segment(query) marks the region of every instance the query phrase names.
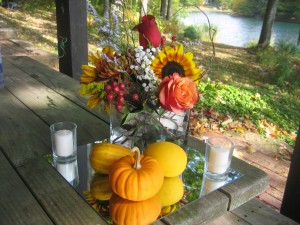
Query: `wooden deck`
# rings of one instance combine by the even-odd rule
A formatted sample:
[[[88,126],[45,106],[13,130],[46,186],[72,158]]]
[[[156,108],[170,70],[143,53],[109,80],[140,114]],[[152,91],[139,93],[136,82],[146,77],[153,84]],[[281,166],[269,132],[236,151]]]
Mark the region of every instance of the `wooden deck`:
[[[211,222],[207,223],[209,225],[296,225],[299,224],[292,220],[276,211],[272,208],[253,198],[252,200],[229,212]]]

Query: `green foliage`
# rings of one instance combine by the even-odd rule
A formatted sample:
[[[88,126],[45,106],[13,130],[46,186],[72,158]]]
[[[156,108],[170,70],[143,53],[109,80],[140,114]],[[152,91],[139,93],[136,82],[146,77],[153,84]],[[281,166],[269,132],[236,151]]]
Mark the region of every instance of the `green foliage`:
[[[180,4],[184,6],[195,6],[202,5],[204,2],[204,0],[180,0]]]
[[[200,109],[204,109],[212,107],[215,111],[225,114],[229,114],[234,118],[244,117],[249,119],[255,123],[260,132],[263,132],[259,125],[261,120],[266,120],[272,124],[276,124],[290,132],[296,132],[298,128],[298,123],[300,116],[299,112],[300,108],[293,99],[287,98],[288,94],[283,92],[279,89],[275,91],[271,89],[264,88],[256,90],[257,91],[244,89],[230,85],[218,83],[209,82],[201,82],[199,86],[199,90],[202,95],[196,108]],[[278,98],[279,93],[283,97]]]
[[[198,198],[200,194],[201,189],[204,170],[204,156],[198,151],[194,149],[190,148],[187,149],[188,163],[186,169],[183,174],[183,178],[185,186],[186,191],[187,190],[188,194],[186,198],[189,202],[194,200]]]
[[[257,52],[257,58],[258,62],[265,66],[267,66],[269,71],[269,77],[273,82],[273,83],[278,85],[282,87],[285,86],[289,86],[290,83],[300,83],[299,78],[297,74],[299,72],[296,65],[295,59],[300,56],[300,50],[297,46],[290,43],[283,41],[279,41],[281,42],[276,43],[275,48],[259,49]]]
[[[260,16],[264,15],[266,6],[267,0],[233,0],[232,5],[232,9],[234,13],[246,16]]]
[[[198,31],[197,30],[196,26],[189,26],[185,28],[184,31],[184,36],[183,34],[184,38],[186,38],[191,40],[195,40],[200,38],[200,35]]]
[[[54,12],[55,10],[55,1],[51,0],[42,0],[44,1],[36,0],[32,0],[30,1],[23,1],[21,4],[22,9],[26,11],[33,12],[35,12],[39,10],[45,11],[49,11]]]
[[[264,14],[266,9],[267,1],[268,0],[233,0],[231,6],[232,11],[237,14],[247,16],[258,16],[263,17]],[[300,18],[300,0],[287,0],[283,1],[279,1],[278,5],[277,14],[277,18],[299,20]]]
[[[218,29],[217,26],[213,25],[212,24],[210,28],[207,24],[203,24],[205,25],[197,26],[197,31],[199,34],[201,42],[202,41],[210,42],[211,41],[210,38],[209,29],[211,29],[211,35],[215,35],[213,36],[216,37],[218,33]]]
[[[300,19],[300,0],[286,0],[284,1],[279,1],[278,7],[277,14],[279,17],[286,17],[290,18],[294,17],[298,19]]]

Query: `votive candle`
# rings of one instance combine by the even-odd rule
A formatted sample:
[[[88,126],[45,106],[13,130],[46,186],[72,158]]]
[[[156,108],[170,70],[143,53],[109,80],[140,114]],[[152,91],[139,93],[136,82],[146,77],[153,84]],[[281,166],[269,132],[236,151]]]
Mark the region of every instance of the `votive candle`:
[[[229,155],[231,151],[230,149],[226,148],[211,148],[210,150],[208,162],[208,170],[209,172],[218,174],[222,174],[226,172],[229,166]]]
[[[68,130],[58,130],[60,131],[56,131],[54,135],[55,141],[56,152],[57,156],[67,157],[72,155],[73,153],[73,136],[72,131]]]

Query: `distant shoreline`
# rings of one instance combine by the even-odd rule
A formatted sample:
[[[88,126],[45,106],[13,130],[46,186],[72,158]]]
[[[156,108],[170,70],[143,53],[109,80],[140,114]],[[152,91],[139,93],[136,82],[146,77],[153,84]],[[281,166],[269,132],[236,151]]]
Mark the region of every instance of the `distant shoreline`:
[[[205,5],[207,6],[199,6],[199,7],[204,13],[207,12],[213,12],[225,14],[228,14],[232,16],[238,17],[253,18],[262,20],[265,18],[258,16],[248,16],[241,14],[236,14],[234,13],[230,10],[225,10],[219,9],[215,7]],[[294,19],[280,18],[276,18],[275,21],[278,22],[283,22],[296,23],[300,23],[300,17],[299,19],[293,18]],[[190,8],[189,12],[197,12],[200,11],[195,8],[196,7],[191,7],[193,8]]]

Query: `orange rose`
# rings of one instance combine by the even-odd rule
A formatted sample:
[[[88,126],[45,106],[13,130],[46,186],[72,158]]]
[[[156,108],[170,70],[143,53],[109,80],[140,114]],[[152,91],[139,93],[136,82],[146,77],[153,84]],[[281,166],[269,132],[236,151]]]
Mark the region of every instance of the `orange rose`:
[[[184,110],[191,109],[197,103],[198,99],[198,93],[196,84],[188,77],[182,77],[177,73],[172,74],[174,75],[165,77],[160,85],[159,90],[160,90],[159,95],[159,99],[161,104],[164,109],[171,111],[177,114]]]

